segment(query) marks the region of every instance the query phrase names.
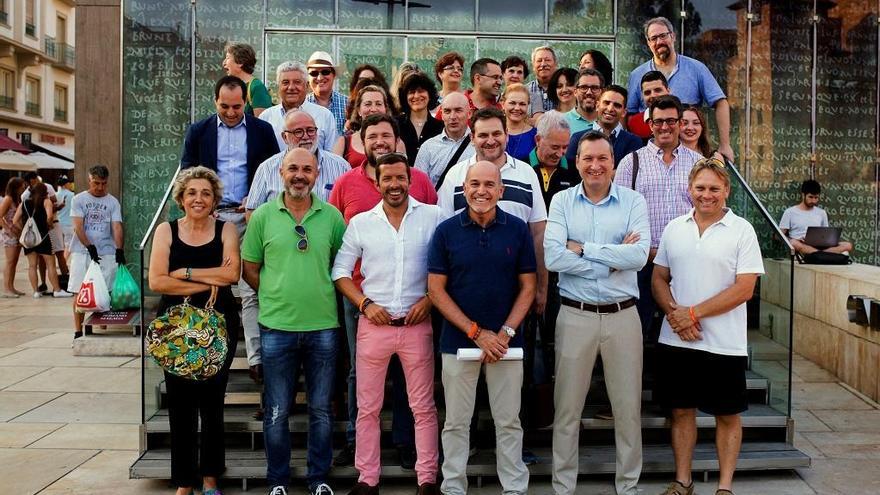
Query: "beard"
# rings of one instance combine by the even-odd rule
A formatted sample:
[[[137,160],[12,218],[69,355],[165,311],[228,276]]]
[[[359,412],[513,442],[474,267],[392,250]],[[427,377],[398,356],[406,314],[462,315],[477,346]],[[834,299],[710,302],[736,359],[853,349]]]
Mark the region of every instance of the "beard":
[[[308,188],[297,189],[293,184],[288,184],[285,189],[287,193],[291,198],[299,200],[304,199],[310,195],[310,189]]]

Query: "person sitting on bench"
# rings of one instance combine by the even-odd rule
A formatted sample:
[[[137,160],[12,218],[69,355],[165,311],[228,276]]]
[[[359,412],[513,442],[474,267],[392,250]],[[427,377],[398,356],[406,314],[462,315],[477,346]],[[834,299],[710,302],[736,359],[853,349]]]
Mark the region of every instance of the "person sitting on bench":
[[[820,200],[821,186],[816,180],[808,179],[803,182],[801,187],[802,201],[798,204],[787,209],[783,214],[779,225],[783,233],[789,238],[791,243],[798,253],[802,255],[810,254],[818,251],[822,251],[840,254],[848,254],[853,250],[853,246],[850,242],[840,241],[834,246],[820,249],[804,242],[808,227],[829,227],[827,214],[823,209],[817,206]]]

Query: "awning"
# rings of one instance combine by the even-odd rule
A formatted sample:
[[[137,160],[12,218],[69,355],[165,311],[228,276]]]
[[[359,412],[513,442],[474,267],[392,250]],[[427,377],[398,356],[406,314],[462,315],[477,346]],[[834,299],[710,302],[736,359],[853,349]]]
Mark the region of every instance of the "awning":
[[[24,155],[15,151],[8,150],[0,152],[0,169],[4,170],[21,171],[36,171],[38,167],[36,163],[30,160]]]
[[[56,155],[60,158],[68,160],[72,162],[75,161],[73,148],[66,147],[40,142],[32,142],[31,147],[37,151],[44,151],[51,155]]]
[[[36,163],[38,169],[51,169],[70,170],[74,169],[74,163],[69,161],[54,157],[42,152],[34,152],[26,156],[27,159]]]
[[[0,134],[0,151],[10,150],[22,153],[29,153],[31,150],[22,144],[15,140],[5,135]]]

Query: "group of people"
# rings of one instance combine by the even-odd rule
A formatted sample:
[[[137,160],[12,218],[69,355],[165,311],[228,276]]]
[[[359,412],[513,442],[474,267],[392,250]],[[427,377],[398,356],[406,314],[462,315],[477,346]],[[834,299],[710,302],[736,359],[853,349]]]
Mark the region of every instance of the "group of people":
[[[664,17],[647,21],[644,34],[654,57],[633,72],[628,89],[611,83],[613,68],[601,51],[586,51],[578,69],[560,68],[550,45],[533,50],[530,67],[522,58],[478,59],[470,65],[471,90],[461,91],[465,59],[455,52],[442,55],[430,74],[407,62],[389,87],[380,69],[365,65],[354,70],[349,97],[334,88],[337,67],[328,53],[317,51],[304,63],[288,61],[277,66],[278,105],[254,96],[265,86],[253,78],[254,52],[231,44],[223,64],[229,74],[214,86],[216,113],[188,128],[173,196],[185,215],[156,230],[149,268],[150,287],[163,295],[162,308],[188,297],[202,303],[210,286],[222,287],[216,307],[226,314],[231,350],[242,328],[252,377],[264,384],[262,415],[270,495],[285,495],[290,481],[290,415],[300,374],[304,374],[308,409],[307,483],[311,494],[330,495],[330,466],[353,464],[360,474],[351,494],[378,494],[380,479],[380,413],[388,373],[393,381],[393,438],[402,466],[416,469],[419,494],[466,494],[470,430],[480,374],[484,373],[495,430],[498,474],[504,493],[527,494],[530,474],[523,459],[522,389],[535,373],[524,366],[537,341],[554,343],[553,489],[558,495],[576,492],[580,422],[596,358],[601,356],[614,421],[617,456],[616,493],[635,495],[642,465],[641,388],[643,345],[656,344],[665,365],[657,369],[657,399],[670,412],[676,474],[664,495],[692,495],[691,461],[696,440],[696,409],[715,415],[720,474],[717,494],[730,494],[741,438],[740,413],[746,409],[746,303],[764,266],[753,227],[725,206],[731,182],[724,162],[712,157],[702,112],[685,104],[715,107],[720,154],[730,157],[728,104],[705,65],[676,53],[673,26]],[[190,382],[166,375],[172,443],[172,481],[184,495],[201,485],[205,494],[215,494],[223,467],[223,398],[231,357],[219,374],[206,382]],[[335,372],[345,353],[339,349],[338,329],[344,326],[350,360],[347,443],[333,459],[331,399]],[[445,422],[440,426],[434,397],[435,364],[439,365],[445,400]],[[651,333],[657,309],[665,316],[658,336]],[[239,284],[241,309],[230,295],[232,284]],[[195,441],[199,416],[202,442]]]

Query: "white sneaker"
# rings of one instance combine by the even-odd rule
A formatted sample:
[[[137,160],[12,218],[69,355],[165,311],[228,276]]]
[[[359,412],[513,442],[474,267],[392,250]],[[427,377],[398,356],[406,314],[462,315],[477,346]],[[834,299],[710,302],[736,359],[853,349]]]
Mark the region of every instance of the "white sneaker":
[[[268,495],[287,495],[286,487],[282,486],[276,486],[271,489],[271,490]]]
[[[330,487],[326,483],[322,483],[317,485],[313,491],[311,491],[311,495],[334,495],[334,493]]]
[[[73,297],[73,294],[69,292],[65,291],[56,291],[52,293],[52,294],[54,298],[64,298]]]
[[[38,291],[33,293],[33,297],[34,299],[38,299],[42,297],[42,293]]]

